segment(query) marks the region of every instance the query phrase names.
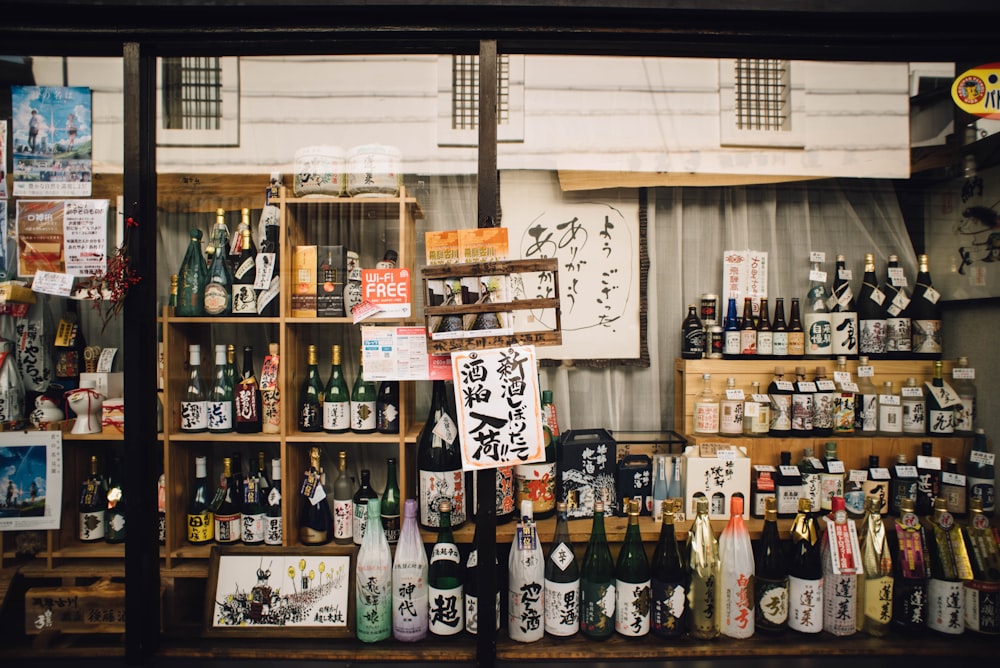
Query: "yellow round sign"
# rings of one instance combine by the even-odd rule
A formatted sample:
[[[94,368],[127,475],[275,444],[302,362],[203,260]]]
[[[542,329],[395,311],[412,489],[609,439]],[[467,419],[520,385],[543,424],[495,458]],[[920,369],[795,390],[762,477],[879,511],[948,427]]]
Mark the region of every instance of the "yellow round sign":
[[[1000,63],[992,63],[975,67],[964,72],[952,83],[952,99],[959,108],[968,113],[979,117],[1000,120]]]

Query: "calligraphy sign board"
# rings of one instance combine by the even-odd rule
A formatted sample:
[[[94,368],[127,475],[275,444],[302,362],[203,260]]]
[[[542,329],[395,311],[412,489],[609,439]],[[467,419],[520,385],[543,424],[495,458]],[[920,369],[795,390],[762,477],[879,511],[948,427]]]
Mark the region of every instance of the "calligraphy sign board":
[[[25,631],[28,636],[55,631],[74,634],[109,633],[123,633],[125,629],[125,583],[113,583],[108,580],[102,580],[90,586],[70,586],[28,589],[25,595]]]
[[[515,346],[499,349],[453,352],[451,357],[463,466],[463,470],[472,471],[543,461],[545,457],[536,354],[534,346]]]

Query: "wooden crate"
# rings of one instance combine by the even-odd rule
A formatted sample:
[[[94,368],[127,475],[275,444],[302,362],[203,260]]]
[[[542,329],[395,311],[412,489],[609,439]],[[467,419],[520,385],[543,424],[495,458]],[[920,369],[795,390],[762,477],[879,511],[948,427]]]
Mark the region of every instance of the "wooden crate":
[[[37,587],[28,589],[25,595],[25,631],[27,635],[37,635],[45,633],[84,634],[113,633],[123,633],[125,629],[125,584],[103,579],[88,586]]]

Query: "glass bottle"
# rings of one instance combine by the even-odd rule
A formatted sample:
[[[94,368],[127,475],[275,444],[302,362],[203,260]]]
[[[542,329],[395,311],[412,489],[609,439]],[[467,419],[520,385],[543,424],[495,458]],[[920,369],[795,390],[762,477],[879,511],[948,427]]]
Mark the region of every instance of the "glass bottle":
[[[466,516],[465,488],[457,430],[457,420],[454,393],[450,381],[436,380],[433,384],[429,413],[417,441],[418,501],[420,505],[419,522],[422,527],[429,530],[437,529],[439,519],[437,511],[442,500],[449,500],[449,520],[453,520],[457,526],[465,522]]]
[[[260,384],[262,399],[262,429],[263,433],[278,434],[281,430],[281,409],[280,392],[278,388],[278,378],[280,362],[279,343],[270,342],[268,346],[268,353],[265,357],[262,369]]]
[[[874,260],[874,254],[865,254],[865,270],[862,287],[858,299],[858,313],[860,334],[859,343],[859,354],[875,359],[885,355],[887,342],[886,333],[886,295],[879,289]]]
[[[234,497],[237,492],[232,463],[232,458],[223,458],[223,471],[216,494],[216,498],[219,502],[214,511],[215,527],[215,542],[224,545],[231,545],[239,542],[242,534],[240,506],[238,499]]]
[[[847,368],[847,357],[842,355],[837,357],[837,363],[834,373],[834,381],[836,385],[836,390],[834,394],[833,421],[833,433],[839,435],[848,435],[855,433],[855,410],[856,402],[855,398],[859,388],[852,380],[851,375]]]
[[[351,432],[359,434],[375,433],[376,425],[376,389],[373,381],[364,379],[363,360],[363,348],[359,357],[358,372],[351,393],[350,403],[351,425]]]
[[[52,380],[67,392],[80,387],[80,374],[84,371],[86,342],[76,299],[66,299],[66,309],[59,321],[52,342]],[[28,358],[27,351],[21,350],[22,344],[18,344],[18,363]],[[10,411],[4,411],[2,419],[7,420],[13,419]],[[28,349],[34,345],[30,342],[22,342]],[[16,415],[21,418],[21,413],[18,408]],[[46,389],[43,384],[38,389]],[[23,402],[23,398],[17,404]]]
[[[705,331],[698,315],[696,305],[690,303],[686,317],[682,322],[682,344],[681,357],[684,359],[701,359],[705,354]]]
[[[918,256],[918,271],[911,306],[911,356],[917,359],[940,359],[942,352],[942,308],[939,302],[941,294],[934,288],[929,271],[928,255],[922,254]]]
[[[465,630],[472,635],[478,635],[479,576],[478,569],[478,557],[479,531],[480,523],[476,523],[471,546],[466,561],[464,572],[463,590],[465,602]],[[499,560],[494,556],[494,569],[497,574],[495,598],[495,628],[499,632],[501,622],[500,617],[501,601],[499,571]]]
[[[100,471],[97,455],[91,455],[90,460],[90,473],[83,481],[78,509],[79,525],[78,539],[83,542],[95,542],[105,540],[107,521],[107,497],[108,491],[104,477]]]
[[[208,405],[201,378],[201,345],[192,343],[189,347],[189,374],[188,381],[184,396],[181,402],[180,421],[180,431],[189,433],[204,432],[208,427]]]
[[[207,403],[207,411],[208,431],[214,433],[227,433],[233,431],[233,386],[229,384],[229,380],[226,373],[227,364],[226,345],[220,344],[215,346],[215,379]]]
[[[791,398],[791,434],[798,437],[806,437],[813,435],[813,423],[815,412],[814,396],[816,391],[815,383],[806,379],[806,369],[802,365],[795,369],[796,379]]]
[[[784,298],[778,296],[775,300],[775,316],[771,327],[772,331],[772,355],[775,357],[785,357],[789,355],[788,346],[789,332],[784,313]]]
[[[853,635],[856,631],[858,575],[860,568],[860,548],[854,521],[848,518],[843,497],[835,496],[831,501],[831,513],[823,518],[824,534],[821,540],[821,549],[823,569],[823,630],[835,636]]]
[[[770,399],[768,395],[761,393],[760,381],[752,381],[751,386],[750,396],[744,400],[743,413],[744,435],[759,437],[767,436],[770,429]]]
[[[162,470],[162,465],[161,470],[157,483],[158,536],[158,542],[161,547],[165,546],[167,533],[166,506],[166,487],[165,474]]]
[[[307,349],[307,366],[306,375],[301,387],[298,405],[298,429],[303,432],[318,432],[322,430],[323,424],[323,412],[322,407],[323,389],[318,370],[318,354],[316,345],[309,345]]]
[[[966,546],[975,582],[965,585],[966,626],[971,630],[996,635],[997,620],[994,614],[995,610],[992,604],[993,597],[984,591],[986,582],[996,582],[1000,577],[1000,550],[989,520],[982,512],[980,499],[974,499],[969,508],[969,518],[965,528]]]
[[[233,273],[232,310],[234,315],[245,316],[258,316],[257,296],[254,287],[256,280],[256,250],[253,244],[249,228],[241,230],[242,245],[236,267]]]
[[[696,397],[694,405],[694,433],[699,434],[715,434],[719,433],[720,417],[720,406],[719,401],[711,387],[711,374],[705,373],[702,377],[703,385],[701,393]]]
[[[779,456],[779,463],[775,486],[776,511],[779,518],[793,518],[798,510],[798,501],[803,495],[802,475],[798,467],[791,464],[791,451],[780,451]]]
[[[902,505],[904,500],[910,500],[915,507],[917,492],[918,475],[916,466],[909,464],[906,454],[897,454],[896,462],[890,471],[889,494],[889,513],[895,516],[900,515]]]
[[[228,263],[229,250],[231,238],[230,233],[225,221],[225,210],[222,208],[217,208],[215,222],[212,228],[205,250],[209,266],[213,260],[217,256]]]
[[[177,304],[178,286],[178,274],[172,274],[170,278],[170,285],[168,301],[168,306],[176,308]]]
[[[935,500],[939,497],[941,474],[941,458],[933,455],[933,445],[930,441],[921,442],[920,453],[917,457],[917,482],[915,508],[918,515],[922,517],[930,515],[933,511]]]
[[[650,630],[650,593],[651,586],[649,565],[639,528],[640,502],[634,498],[628,504],[628,523],[624,540],[615,567],[615,632],[627,637],[639,637],[647,635]]]
[[[662,519],[663,507],[663,501],[669,498],[669,478],[671,473],[668,469],[669,456],[664,454],[654,454],[652,463],[653,473],[652,496],[652,505],[651,514],[654,522],[660,522]]]
[[[762,633],[772,635],[781,633],[787,628],[789,597],[788,564],[777,526],[777,501],[769,498],[765,503],[764,523],[754,556],[754,604],[755,630]]]
[[[341,349],[340,345],[333,345],[331,349],[331,366],[329,378],[323,396],[323,430],[328,433],[346,433],[351,429],[350,393],[342,370]]]
[[[751,540],[743,519],[743,497],[734,494],[730,501],[730,516],[728,522],[719,539],[720,581],[720,633],[727,637],[742,639],[751,637],[755,631],[754,595],[754,580],[755,563]]]
[[[283,523],[281,497],[281,460],[275,457],[271,462],[271,485],[266,498],[264,541],[267,546],[283,546]]]
[[[379,642],[390,637],[392,629],[393,604],[392,599],[392,556],[383,531],[367,531],[358,551],[355,582],[356,602],[356,636],[362,642]],[[366,525],[374,527],[379,525],[380,511],[380,501],[376,498],[369,500],[365,507],[367,514]]]
[[[902,434],[902,404],[900,394],[895,391],[892,381],[884,381],[882,390],[878,396],[878,406],[879,434],[883,436],[895,437]]]
[[[760,519],[764,517],[767,500],[776,499],[776,483],[777,471],[774,466],[767,464],[754,464],[751,468],[751,486],[749,512],[751,517]]]
[[[683,637],[687,629],[687,603],[685,591],[687,576],[676,535],[675,518],[675,505],[672,500],[664,502],[661,508],[662,522],[659,537],[653,552],[650,570],[651,586],[651,631],[654,636],[665,639],[674,639]]]
[[[224,219],[224,209],[218,209],[216,215],[216,223],[213,231],[211,243],[207,251],[211,255],[204,292],[204,307],[205,315],[212,316],[227,316],[232,314],[233,284],[233,278],[231,266],[228,258],[229,236]]]
[[[237,384],[234,398],[236,430],[239,433],[258,433],[262,431],[262,398],[253,365],[253,350],[251,346],[244,346],[241,378]]]
[[[182,317],[197,317],[205,315],[204,304],[205,288],[208,278],[208,271],[201,248],[202,231],[197,229],[192,229],[190,233],[190,240],[180,267],[177,274],[177,304],[175,310],[176,315]]]
[[[966,468],[967,482],[967,493],[970,507],[972,500],[977,499],[981,501],[983,515],[987,517],[993,517],[995,510],[995,456],[991,449],[983,428],[977,428],[975,433]]]
[[[757,359],[770,359],[773,355],[773,332],[771,327],[768,303],[766,296],[759,299],[759,312],[756,335],[757,343]]]
[[[705,640],[718,637],[720,633],[720,616],[717,611],[718,599],[718,588],[720,584],[720,567],[719,546],[708,517],[708,498],[698,497],[695,502],[696,514],[689,533],[688,544],[689,561],[688,566],[690,578],[687,597],[690,627],[689,632],[693,638]]]
[[[963,581],[974,579],[962,527],[947,510],[945,500],[939,497],[934,503],[933,517],[928,524],[928,533],[929,578],[927,583],[928,605],[927,627],[942,634],[959,635],[965,631]]]
[[[798,511],[790,531],[792,546],[789,565],[789,598],[788,627],[800,633],[813,634],[821,632],[823,628],[824,593],[820,538],[815,518],[811,511],[812,507],[808,498],[800,498]]]
[[[971,435],[975,433],[977,388],[974,383],[975,375],[975,369],[969,366],[968,357],[960,356],[952,370],[952,388],[958,395],[961,401],[961,406],[955,408],[954,433],[961,435]]]
[[[367,506],[368,502],[373,499],[378,499],[378,495],[372,487],[370,480],[371,473],[369,469],[362,469],[360,473],[360,484],[353,498],[353,522],[352,531],[354,545],[361,545],[368,527],[367,522],[368,517]],[[375,526],[381,527],[380,520]]]
[[[304,545],[320,545],[329,543],[332,525],[329,504],[326,500],[325,481],[325,474],[321,464],[321,449],[315,446],[310,448],[309,465],[304,474],[303,482],[300,488],[300,511],[298,525],[300,542]]]
[[[964,518],[967,512],[966,477],[958,472],[957,458],[950,457],[945,462],[941,477],[939,496],[946,500],[946,508],[954,517]]]
[[[741,354],[741,338],[735,298],[730,297],[728,301],[726,318],[724,322],[723,343],[723,357],[727,359],[738,359]]]
[[[889,469],[880,466],[880,455],[869,455],[868,462],[867,475],[862,487],[865,500],[871,497],[876,503],[875,507],[880,514],[884,515],[888,513],[889,507],[889,488],[891,477]]]
[[[265,533],[266,498],[268,483],[264,469],[264,454],[261,450],[258,454],[258,467],[256,473],[250,475],[246,478],[243,489],[243,501],[241,509],[241,539],[244,545],[260,545],[264,543]]]
[[[880,637],[888,633],[892,615],[893,587],[893,564],[887,541],[886,530],[882,520],[878,503],[873,497],[866,497],[863,524],[860,541],[862,570],[858,585],[858,610],[856,629],[873,636]]]
[[[736,387],[736,381],[735,377],[728,377],[726,383],[726,389],[724,397],[719,402],[720,409],[719,418],[719,433],[729,435],[741,435],[743,431],[743,416],[744,398],[742,390]]]
[[[900,388],[900,396],[902,405],[901,418],[901,432],[905,434],[922,435],[926,433],[926,401],[923,390],[914,377],[908,377],[904,386]]]
[[[744,298],[743,315],[741,320],[740,337],[740,355],[744,358],[756,358],[757,352],[757,336],[756,327],[753,315],[752,300],[749,296]]]
[[[400,530],[400,493],[397,480],[397,462],[395,458],[388,458],[386,467],[387,475],[387,482],[381,498],[381,525],[389,544],[396,544],[399,538]]]
[[[384,380],[379,384],[376,405],[376,429],[378,433],[387,434],[399,434],[400,401],[399,392],[399,380]]]
[[[911,321],[909,312],[910,298],[906,289],[907,283],[904,272],[896,255],[889,255],[886,280],[883,290],[886,296],[884,304],[886,311],[886,354],[889,359],[904,359],[909,357],[911,346]]]
[[[794,359],[799,359],[803,357],[805,353],[805,334],[800,315],[800,303],[798,298],[792,298],[788,326],[787,347],[788,353],[788,357]]]
[[[604,503],[598,499],[593,505],[593,523],[590,537],[586,550],[580,576],[580,631],[586,637],[597,640],[602,640],[611,636],[614,629],[616,594],[614,576],[614,567],[604,528]]]
[[[814,456],[814,448],[806,446],[803,450],[803,456],[797,465],[800,472],[802,483],[801,496],[810,502],[810,506],[818,512],[821,507],[822,490],[820,475],[824,470],[823,462]]]
[[[518,505],[527,499],[532,502],[533,516],[537,519],[549,518],[554,513],[556,500],[556,452],[559,435],[558,422],[553,401],[553,394],[551,390],[542,390],[541,415],[545,455],[544,461],[530,464],[519,464],[514,467],[513,474],[515,490],[515,498]],[[499,507],[497,513],[502,514]]]
[[[417,503],[415,499],[407,499],[404,504],[402,525],[392,567],[393,620],[392,624],[393,638],[403,642],[413,642],[421,640],[428,635],[428,565],[427,556],[417,523]]]
[[[926,538],[923,526],[914,511],[913,499],[903,498],[900,503],[899,519],[894,522],[894,531],[889,533],[889,543],[894,569],[893,604],[890,625],[892,629],[905,635],[919,635],[925,632],[928,609],[927,589],[928,561]]]
[[[958,397],[944,385],[942,373],[942,364],[941,360],[935,360],[933,367],[933,377],[927,393],[927,434],[934,436],[946,436],[954,434],[955,414],[956,404],[960,404]]]
[[[876,435],[878,428],[878,390],[873,382],[874,372],[867,356],[862,355],[859,359],[859,364],[857,368],[857,383],[858,391],[855,396],[855,433],[870,436]]]
[[[809,358],[829,358],[832,353],[832,342],[831,315],[827,306],[828,292],[826,286],[826,272],[822,270],[823,254],[814,254],[811,258],[811,269],[809,273],[810,286],[806,298],[806,307],[803,319],[803,328],[805,332],[805,356]]]
[[[334,481],[333,488],[333,539],[335,543],[343,545],[354,542],[354,531],[353,533],[355,511],[354,504],[354,482],[347,472],[345,451],[339,451],[338,456],[337,476]]]
[[[851,285],[852,271],[846,268],[846,257],[839,253],[836,257],[836,265],[832,291],[830,300],[831,334],[831,353],[836,356],[846,356],[853,357],[858,354],[858,320],[857,307]]]
[[[828,436],[833,433],[834,417],[834,409],[836,394],[836,386],[834,382],[826,377],[826,367],[816,367],[815,380],[816,391],[813,396],[813,436]]]
[[[865,511],[865,505],[866,497],[864,491],[864,485],[867,480],[868,473],[867,469],[850,469],[845,476],[844,490],[843,494],[845,501],[845,507],[850,518],[855,519],[863,518]]]
[[[193,545],[201,545],[208,544],[214,541],[214,514],[210,506],[211,497],[208,485],[207,468],[207,458],[199,455],[195,460],[195,480],[187,510],[187,541]]]
[[[783,437],[791,434],[792,403],[792,391],[794,387],[793,382],[784,380],[784,367],[778,365],[774,370],[774,376],[768,387],[768,393],[770,404],[770,424],[768,434],[772,437]]]
[[[820,473],[820,510],[832,510],[832,498],[837,497],[843,497],[844,493],[846,472],[843,461],[839,460],[836,442],[828,441],[825,445],[825,450],[823,462],[823,469]]]
[[[579,629],[580,571],[570,538],[567,516],[567,505],[565,501],[559,501],[556,506],[556,525],[550,549],[545,561],[544,576],[544,606],[545,610],[544,623],[545,632],[556,637],[568,637],[576,634]]]
[[[459,551],[454,539],[451,524],[451,502],[447,499],[442,499],[437,506],[437,539],[431,551],[428,570],[429,629],[432,634],[439,636],[450,636],[463,631],[464,602],[463,597],[462,570]]]
[[[265,317],[275,317],[279,315],[280,270],[280,211],[269,211],[278,208],[268,201],[262,214],[263,229],[262,242],[257,257],[257,271],[261,280],[266,287],[257,293],[257,307],[259,315]]]
[[[544,560],[540,541],[532,514],[532,501],[525,500],[520,503],[520,518],[510,550],[508,564],[508,631],[510,639],[520,642],[533,642],[541,639],[544,634]]]

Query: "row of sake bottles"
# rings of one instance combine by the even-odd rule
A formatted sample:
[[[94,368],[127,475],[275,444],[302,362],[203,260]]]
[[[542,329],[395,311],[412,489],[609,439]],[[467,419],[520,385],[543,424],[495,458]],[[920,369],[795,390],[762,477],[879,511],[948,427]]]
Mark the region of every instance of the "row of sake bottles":
[[[720,397],[712,390],[710,373],[702,374],[703,387],[695,399],[693,414],[693,432],[700,435],[715,434],[780,437],[789,436],[800,437],[859,434],[869,436],[929,435],[934,436],[969,435],[975,433],[977,388],[974,382],[975,369],[968,364],[968,357],[959,357],[952,371],[952,383],[944,379],[942,361],[934,361],[932,379],[921,385],[911,376],[901,388],[887,380],[876,386],[874,369],[867,357],[861,356],[855,381],[847,369],[846,357],[840,356],[830,379],[824,366],[817,367],[813,378],[809,379],[805,366],[795,367],[795,380],[786,379],[784,366],[775,366],[773,379],[763,393],[757,381],[751,383],[749,395],[735,385],[735,378],[728,378],[724,397]]]
[[[674,501],[664,502],[660,535],[650,559],[640,537],[638,500],[630,503],[628,528],[617,558],[613,560],[605,532],[603,502],[595,502],[592,532],[581,564],[570,541],[565,503],[559,502],[554,536],[545,556],[529,502],[524,502],[508,560],[506,608],[507,631],[512,640],[532,643],[548,635],[561,638],[579,634],[597,640],[611,636],[710,639],[720,636],[742,639],[758,633],[777,634],[789,629],[802,634],[852,635],[858,631],[881,637],[891,630],[915,635],[928,629],[948,635],[970,630],[986,634],[1000,634],[994,611],[1000,597],[1000,552],[995,534],[976,502],[967,525],[959,525],[938,498],[933,515],[921,522],[909,500],[891,530],[884,525],[876,500],[869,499],[860,529],[847,514],[843,497],[834,497],[829,514],[813,513],[809,499],[802,499],[787,542],[780,537],[773,500],[769,500],[761,537],[754,546],[743,520],[743,497],[733,496],[726,528],[716,538],[709,520],[707,499],[699,499],[685,546],[677,540]],[[361,641],[376,642],[391,637],[404,641],[478,631],[477,560],[474,545],[464,568],[450,525],[450,503],[441,502],[441,526],[428,561],[416,526],[416,502],[408,499],[400,541],[393,556],[382,532],[366,532],[357,559],[356,633]],[[378,520],[378,500],[367,505],[368,523]],[[498,631],[501,617],[499,593],[496,603]]]

